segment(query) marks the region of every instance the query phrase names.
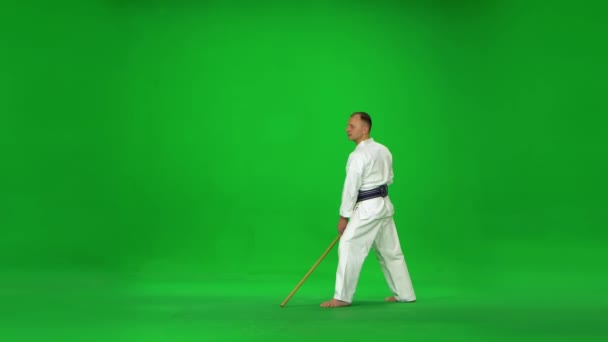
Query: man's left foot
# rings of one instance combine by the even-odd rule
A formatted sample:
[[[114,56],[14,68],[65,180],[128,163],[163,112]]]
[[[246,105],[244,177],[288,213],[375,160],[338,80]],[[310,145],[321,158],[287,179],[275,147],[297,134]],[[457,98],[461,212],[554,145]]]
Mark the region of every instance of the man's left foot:
[[[385,298],[385,301],[388,302],[400,302],[394,297],[396,296],[393,296]],[[402,302],[408,303],[412,303],[416,301],[417,300],[413,300],[411,301],[404,301]]]
[[[320,307],[328,308],[341,307],[350,306],[350,303],[342,301],[335,299],[334,299],[321,303]]]

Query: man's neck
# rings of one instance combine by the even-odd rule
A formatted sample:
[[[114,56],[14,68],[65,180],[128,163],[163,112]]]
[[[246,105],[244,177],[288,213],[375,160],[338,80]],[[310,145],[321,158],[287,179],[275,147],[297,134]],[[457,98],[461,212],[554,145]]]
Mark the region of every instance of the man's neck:
[[[370,136],[365,136],[360,139],[361,140],[356,141],[356,145],[358,145],[362,142],[370,139]]]

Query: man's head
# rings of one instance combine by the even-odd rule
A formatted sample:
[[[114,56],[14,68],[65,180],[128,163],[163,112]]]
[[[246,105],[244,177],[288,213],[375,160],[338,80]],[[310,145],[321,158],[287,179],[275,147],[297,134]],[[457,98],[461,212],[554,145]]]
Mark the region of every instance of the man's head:
[[[348,138],[358,144],[362,141],[368,139],[370,135],[372,124],[371,118],[368,113],[362,112],[356,112],[351,114],[350,118],[348,122],[346,131],[348,134]]]

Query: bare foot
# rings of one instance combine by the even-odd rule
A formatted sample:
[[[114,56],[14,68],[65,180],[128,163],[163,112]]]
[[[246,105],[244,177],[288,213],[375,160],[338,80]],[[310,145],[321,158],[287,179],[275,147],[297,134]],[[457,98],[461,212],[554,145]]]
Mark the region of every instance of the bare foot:
[[[398,300],[394,297],[396,296],[393,296],[385,298],[385,301],[388,302],[398,302]],[[406,303],[412,303],[416,301],[417,300],[414,300],[410,301],[403,301]]]
[[[319,306],[326,308],[341,307],[350,306],[350,303],[342,301],[335,299],[334,299],[321,303],[321,305]]]

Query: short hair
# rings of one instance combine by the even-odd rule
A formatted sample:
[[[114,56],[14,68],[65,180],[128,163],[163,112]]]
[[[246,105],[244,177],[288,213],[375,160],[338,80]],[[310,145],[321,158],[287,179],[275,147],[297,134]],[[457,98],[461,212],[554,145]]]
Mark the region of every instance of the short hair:
[[[355,113],[351,114],[351,117],[353,117],[356,115],[358,115],[362,121],[364,121],[369,127],[369,132],[371,132],[372,126],[372,120],[369,114],[365,112],[353,112]]]

